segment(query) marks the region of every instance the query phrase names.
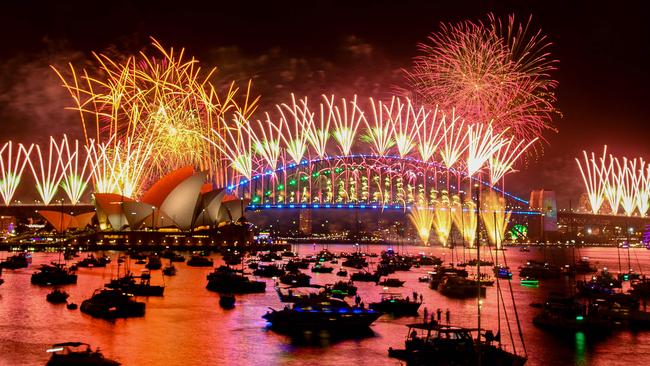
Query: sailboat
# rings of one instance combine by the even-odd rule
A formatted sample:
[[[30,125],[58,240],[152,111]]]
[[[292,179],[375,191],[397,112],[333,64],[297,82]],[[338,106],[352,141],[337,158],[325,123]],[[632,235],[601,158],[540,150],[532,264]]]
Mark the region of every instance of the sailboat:
[[[527,356],[524,345],[524,354],[517,354],[513,343],[513,352],[506,351],[501,342],[501,332],[499,328],[495,336],[493,331],[481,328],[481,301],[480,294],[481,282],[477,280],[477,316],[478,324],[476,328],[470,328],[440,323],[433,320],[407,325],[408,331],[404,349],[397,349],[389,348],[388,352],[389,356],[406,361],[408,365],[476,365],[523,366],[527,360]],[[480,278],[480,219],[477,218],[476,246],[477,250],[477,278]],[[502,296],[498,277],[496,281],[497,291],[497,299]],[[515,306],[515,313],[521,341],[523,346],[523,339]],[[477,215],[479,215],[480,205],[480,198],[477,198]],[[497,304],[500,328],[500,312],[499,303]],[[501,252],[505,262],[505,252]],[[509,287],[512,292],[510,281],[508,281]]]

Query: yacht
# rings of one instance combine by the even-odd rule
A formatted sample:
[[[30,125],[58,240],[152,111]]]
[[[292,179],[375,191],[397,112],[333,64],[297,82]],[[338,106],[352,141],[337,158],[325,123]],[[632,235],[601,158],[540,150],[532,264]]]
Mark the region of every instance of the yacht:
[[[192,255],[190,259],[185,263],[189,266],[198,267],[212,267],[213,265],[213,261],[209,258],[204,256],[198,255]]]
[[[114,279],[105,285],[107,288],[120,290],[126,293],[138,296],[163,296],[164,290],[164,286],[158,285],[151,285],[150,280],[151,276],[150,271],[144,270],[140,276],[136,276],[129,272],[125,276]],[[139,282],[135,280],[139,278]]]
[[[64,264],[58,263],[53,263],[51,264],[47,264],[41,265],[39,271],[32,274],[31,279],[31,284],[44,285],[58,285],[77,284],[77,275]]]
[[[134,300],[133,295],[125,293],[121,290],[111,289],[99,289],[95,291],[90,299],[85,300],[81,303],[80,310],[85,313],[98,318],[109,319],[133,317],[137,317],[144,316],[145,310],[145,303]]]
[[[416,299],[412,299],[404,298],[400,293],[390,293],[381,293],[381,300],[378,302],[370,303],[369,308],[383,313],[387,313],[398,316],[403,315],[417,315],[418,310],[422,303]]]
[[[343,300],[332,298],[323,299],[321,298],[315,298],[293,304],[293,307],[286,306],[283,310],[276,310],[272,309],[263,316],[270,324],[272,328],[286,330],[326,329],[334,331],[341,330],[361,330],[368,327],[381,316],[381,313],[372,309],[367,309],[359,307],[352,307]]]
[[[486,288],[483,286],[479,287],[474,281],[461,277],[450,275],[452,276],[445,276],[438,286],[438,291],[445,296],[453,298],[475,298],[478,296],[484,297],[486,294]]]
[[[0,262],[0,268],[13,269],[17,269],[24,268],[28,267],[31,262],[31,254],[24,252],[19,254],[7,257],[5,261]]]
[[[223,293],[243,294],[248,293],[258,293],[265,292],[266,283],[262,281],[253,281],[244,275],[227,266],[220,266],[207,276],[208,282],[206,287],[208,290]]]
[[[408,331],[404,349],[397,349],[389,348],[388,356],[406,361],[408,365],[426,365],[439,366],[448,365],[467,366],[480,364],[485,365],[508,366],[523,366],[527,360],[525,356],[507,352],[506,350],[495,345],[495,337],[491,331],[467,328],[450,325],[441,325],[434,321],[427,323],[407,324]]]
[[[46,300],[51,303],[55,304],[66,303],[69,296],[70,295],[66,292],[57,288],[55,288],[55,289],[46,295]]]
[[[120,366],[119,362],[104,357],[104,356],[99,350],[99,348],[93,351],[88,344],[80,342],[66,342],[54,344],[47,352],[51,354],[51,358],[46,364],[46,366]]]

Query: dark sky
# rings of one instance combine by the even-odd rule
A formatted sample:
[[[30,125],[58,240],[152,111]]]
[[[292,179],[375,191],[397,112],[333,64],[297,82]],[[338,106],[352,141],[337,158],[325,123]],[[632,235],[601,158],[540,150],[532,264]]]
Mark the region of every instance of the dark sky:
[[[324,80],[332,80],[330,88],[343,87],[348,79],[354,78],[353,88],[373,85],[372,75],[383,79],[374,83],[382,87],[395,76],[393,71],[410,65],[411,58],[417,54],[416,45],[443,22],[484,19],[489,11],[501,17],[513,13],[522,18],[533,15],[533,25],[543,30],[553,43],[552,55],[560,61],[555,77],[559,81],[557,106],[564,116],[554,121],[560,133],[548,135],[544,155],[528,166],[525,172],[509,177],[508,186],[526,199],[529,189],[542,186],[558,191],[561,206],[579,193],[580,179],[573,158],[583,150],[599,149],[605,142],[615,154],[650,158],[650,128],[648,124],[649,85],[650,17],[644,1],[311,1],[281,2],[211,1],[206,4],[190,1],[163,2],[159,1],[51,1],[45,2],[6,0],[0,4],[0,129],[3,139],[38,140],[71,124],[77,128],[78,122],[72,112],[62,110],[69,104],[47,65],[63,66],[69,61],[83,64],[93,51],[135,52],[147,46],[152,35],[165,45],[185,48],[208,66],[222,66],[226,72],[241,78],[254,77],[263,98],[284,100],[293,87],[308,86],[314,70],[325,69],[330,73]],[[371,65],[367,67],[340,50],[353,44],[372,47]],[[303,60],[306,66],[293,73],[282,88],[268,87],[277,83],[274,71],[282,70],[294,59]],[[277,65],[264,64],[265,71],[255,70],[261,56],[270,54]],[[364,73],[363,81],[356,80]]]

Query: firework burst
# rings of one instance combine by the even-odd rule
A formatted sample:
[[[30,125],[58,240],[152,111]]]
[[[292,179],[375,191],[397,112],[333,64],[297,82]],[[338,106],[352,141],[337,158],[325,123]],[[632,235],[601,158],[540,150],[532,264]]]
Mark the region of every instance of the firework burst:
[[[415,227],[418,235],[423,245],[428,245],[429,240],[431,233],[431,229],[435,216],[434,212],[432,208],[426,205],[423,206],[417,205],[411,209],[408,216],[411,221]]]
[[[0,170],[1,174],[0,179],[0,195],[2,195],[4,204],[8,206],[11,202],[21,180],[22,175],[25,168],[28,163],[30,155],[34,145],[30,145],[30,148],[25,148],[23,144],[18,144],[18,149],[16,153],[14,153],[13,142],[9,141],[4,144],[0,150]]]
[[[438,104],[444,111],[456,108],[458,113],[473,123],[486,123],[491,121],[499,131],[509,128],[511,134],[522,140],[531,140],[552,128],[550,124],[555,100],[553,91],[558,83],[549,76],[556,67],[557,61],[551,59],[548,51],[550,44],[543,34],[531,31],[530,20],[521,24],[511,15],[505,23],[490,15],[487,22],[477,22],[467,21],[456,24],[441,24],[439,31],[430,35],[427,43],[418,45],[422,54],[415,58],[412,70],[406,72],[408,84],[406,92],[419,102],[432,108]]]
[[[495,245],[497,248],[501,248],[511,214],[511,211],[507,210],[505,200],[493,191],[489,191],[482,199],[481,218],[491,243]]]
[[[69,198],[71,204],[75,205],[80,201],[83,194],[87,187],[91,177],[92,165],[91,155],[89,154],[82,158],[80,155],[84,149],[80,149],[78,140],[74,140],[74,147],[71,147],[68,138],[64,135],[62,146],[64,154],[62,157],[62,162],[66,168],[61,184],[61,187]],[[81,159],[82,164],[79,163]]]
[[[101,54],[95,54],[96,70],[78,72],[71,64],[67,76],[55,69],[75,103],[73,109],[78,111],[85,136],[85,144],[89,145],[91,139],[98,143],[104,143],[121,144],[122,151],[129,150],[123,145],[128,142],[144,145],[153,144],[157,152],[142,162],[148,166],[136,169],[148,173],[142,178],[150,183],[180,166],[192,165],[202,170],[207,170],[217,184],[224,184],[227,174],[220,164],[220,149],[202,138],[210,134],[213,129],[222,132],[223,127],[220,123],[226,113],[237,113],[248,119],[255,109],[258,99],[250,99],[250,83],[243,94],[232,82],[222,95],[211,82],[217,68],[204,72],[195,58],[186,59],[184,50],[166,49],[153,39],[154,56],[143,53],[120,60],[115,60]]]
[[[49,205],[55,195],[59,185],[65,175],[69,162],[64,163],[64,150],[66,138],[59,143],[51,136],[48,150],[44,160],[44,155],[39,145],[35,145],[35,154],[38,160],[32,159],[28,159],[36,184],[36,188],[44,204]]]

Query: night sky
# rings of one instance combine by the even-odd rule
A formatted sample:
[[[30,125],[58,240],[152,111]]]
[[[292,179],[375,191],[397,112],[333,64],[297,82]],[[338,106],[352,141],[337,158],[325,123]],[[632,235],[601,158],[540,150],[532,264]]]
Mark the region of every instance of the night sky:
[[[507,188],[527,198],[530,189],[543,187],[558,191],[561,206],[566,207],[569,198],[577,198],[581,184],[574,158],[583,150],[599,149],[606,143],[614,154],[650,158],[650,130],[648,126],[650,26],[650,15],[644,1],[388,1],[310,1],[257,3],[236,1],[229,3],[218,1],[203,5],[191,1],[170,3],[155,1],[130,2],[117,0],[100,2],[86,1],[59,1],[51,2],[3,1],[0,7],[0,123],[3,140],[41,141],[51,134],[66,132],[75,136],[81,130],[76,113],[64,110],[71,102],[48,65],[64,67],[68,61],[83,67],[92,56],[91,51],[128,54],[147,48],[151,35],[168,47],[184,47],[205,66],[219,66],[223,80],[254,78],[253,86],[266,104],[287,100],[290,92],[305,93],[367,94],[386,95],[401,80],[399,69],[409,66],[420,42],[442,22],[485,19],[489,11],[502,18],[513,13],[522,19],[532,15],[534,28],[541,28],[553,43],[552,54],[560,61],[558,70],[553,76],[558,80],[557,105],[563,116],[554,121],[559,133],[548,133],[544,154],[526,168],[525,172],[509,176]]]

